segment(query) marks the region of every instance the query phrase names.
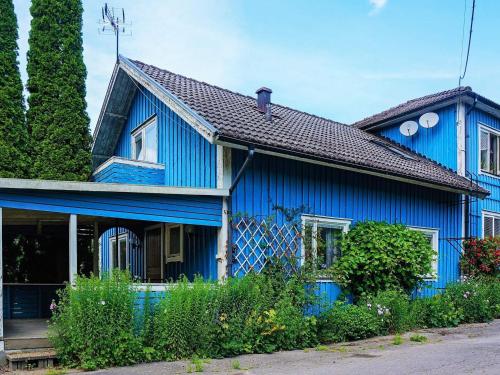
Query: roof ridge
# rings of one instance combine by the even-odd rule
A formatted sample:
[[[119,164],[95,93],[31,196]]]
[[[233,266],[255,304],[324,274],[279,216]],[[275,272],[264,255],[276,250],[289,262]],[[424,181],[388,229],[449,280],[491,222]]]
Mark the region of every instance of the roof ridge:
[[[360,123],[366,122],[368,120],[372,119],[390,112],[402,107],[409,105],[416,102],[429,99],[435,97],[441,96],[446,94],[459,93],[474,92],[470,86],[459,86],[454,88],[445,90],[421,96],[416,98],[410,99],[381,111],[366,117],[351,124],[356,127]]]
[[[134,63],[138,63],[158,70],[163,71],[176,76],[196,82],[210,87],[230,93],[241,97],[250,99],[256,102],[256,98],[252,96],[243,94],[239,92],[234,91],[203,81],[167,70],[167,69],[160,68],[154,65],[145,63],[139,60],[131,59],[127,59]],[[277,103],[271,102],[272,105],[280,107],[284,109],[291,110],[300,113],[326,121],[336,124],[351,127],[349,124],[342,123],[325,117],[312,114],[308,112]]]

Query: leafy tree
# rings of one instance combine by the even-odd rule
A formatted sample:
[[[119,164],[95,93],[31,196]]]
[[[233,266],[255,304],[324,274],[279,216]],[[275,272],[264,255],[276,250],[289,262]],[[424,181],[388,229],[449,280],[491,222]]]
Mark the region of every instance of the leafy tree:
[[[29,163],[27,143],[28,137],[24,114],[23,86],[20,76],[18,62],[18,48],[17,44],[18,34],[18,26],[13,4],[11,0],[0,0],[0,135],[0,177],[26,177]]]
[[[32,167],[31,176],[35,178],[70,180],[87,180],[91,170],[89,119],[86,112],[85,89],[86,70],[83,60],[82,33],[82,5],[80,0],[33,0],[30,9],[32,15],[27,68],[28,74],[29,108],[27,114],[28,125],[31,136]]]
[[[400,224],[390,224],[383,222],[363,222],[358,224],[345,235],[341,243],[342,255],[332,268],[333,275],[339,282],[348,287],[355,296],[360,296],[390,289],[397,289],[410,292],[428,275],[432,273],[432,262],[435,252],[423,233],[418,231],[412,230]]]

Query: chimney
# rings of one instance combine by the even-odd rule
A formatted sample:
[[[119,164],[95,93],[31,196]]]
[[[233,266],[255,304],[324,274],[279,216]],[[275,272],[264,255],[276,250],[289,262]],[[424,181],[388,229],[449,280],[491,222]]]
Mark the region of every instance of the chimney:
[[[271,102],[271,96],[272,90],[266,87],[261,87],[256,91],[257,97],[257,107],[261,112],[266,113]]]

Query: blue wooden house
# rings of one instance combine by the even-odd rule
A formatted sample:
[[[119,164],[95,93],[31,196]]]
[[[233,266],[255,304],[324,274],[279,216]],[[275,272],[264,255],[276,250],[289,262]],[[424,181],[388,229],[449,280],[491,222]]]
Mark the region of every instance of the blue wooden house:
[[[421,294],[430,294],[459,277],[459,252],[452,241],[463,236],[467,207],[493,207],[495,200],[483,199],[497,187],[489,185],[495,174],[488,169],[480,181],[461,171],[461,147],[453,144],[462,130],[441,124],[430,131],[443,132],[434,138],[446,152],[430,151],[431,141],[414,139],[391,137],[391,126],[373,127],[369,121],[350,126],[273,103],[271,90],[265,87],[258,89],[255,96],[246,96],[121,56],[113,72],[94,134],[93,153],[94,169],[91,182],[80,182],[0,179],[0,220],[5,231],[28,226],[40,233],[56,222],[66,227],[68,246],[65,279],[71,282],[81,267],[81,255],[78,251],[79,238],[84,235],[93,237],[93,273],[108,272],[115,268],[128,269],[136,279],[153,285],[153,289],[164,289],[164,283],[184,275],[191,279],[196,275],[213,280],[260,270],[271,257],[286,257],[296,260],[295,267],[304,261],[305,251],[297,225],[291,225],[289,212],[304,226],[312,227],[311,256],[327,267],[340,255],[337,238],[359,221],[370,220],[402,223],[425,234],[438,254],[432,265],[434,270]],[[17,285],[4,285],[4,315],[10,318],[43,316],[25,312],[33,306],[46,306],[47,292],[20,292]],[[450,101],[439,118],[452,124],[454,111],[468,118],[491,115],[483,111],[481,101],[468,91],[462,94],[473,99],[461,109]],[[331,280],[318,279],[320,290],[333,300],[340,290]],[[326,251],[317,251],[318,236],[323,236]],[[497,143],[488,137],[488,155]],[[470,165],[480,163],[476,154],[467,160]],[[498,168],[498,163],[488,159],[487,168]],[[498,120],[485,127],[500,127]],[[394,116],[394,124],[403,120]]]
[[[441,164],[489,191],[490,195],[483,199],[479,199],[465,195],[463,198],[462,231],[459,238],[486,237],[500,235],[500,105],[476,93],[469,87],[461,87],[414,99],[357,122],[354,126],[398,143]],[[418,123],[417,131],[412,135],[405,134],[401,130],[402,125],[409,122]],[[422,123],[430,114],[433,119],[431,126]]]

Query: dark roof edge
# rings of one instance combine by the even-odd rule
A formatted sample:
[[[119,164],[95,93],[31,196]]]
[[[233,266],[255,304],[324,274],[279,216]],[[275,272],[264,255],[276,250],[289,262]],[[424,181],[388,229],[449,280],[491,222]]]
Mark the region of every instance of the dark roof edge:
[[[407,183],[455,193],[476,196],[483,199],[491,193],[483,188],[484,192],[477,189],[466,189],[454,188],[447,184],[431,183],[426,179],[419,179],[410,177],[400,174],[392,173],[378,169],[356,164],[349,163],[323,158],[313,156],[309,154],[300,153],[285,149],[263,145],[260,145],[248,142],[243,142],[237,139],[226,136],[218,136],[216,143],[235,148],[241,148],[246,149],[252,146],[256,152],[307,162],[360,173],[377,176],[382,178],[405,182]]]
[[[363,125],[356,125],[356,123],[351,125],[363,130],[369,130],[382,128],[404,119],[413,117],[417,115],[422,114],[431,110],[439,109],[458,102],[459,98],[466,97],[469,101],[468,105],[473,103],[471,101],[476,100],[484,104],[491,109],[490,113],[497,116],[500,116],[500,104],[493,101],[471,90],[464,90],[450,97],[445,98],[428,105],[424,105],[418,108],[409,110],[395,116],[370,123]],[[488,112],[487,108],[483,109]],[[363,120],[358,121],[362,122]]]

